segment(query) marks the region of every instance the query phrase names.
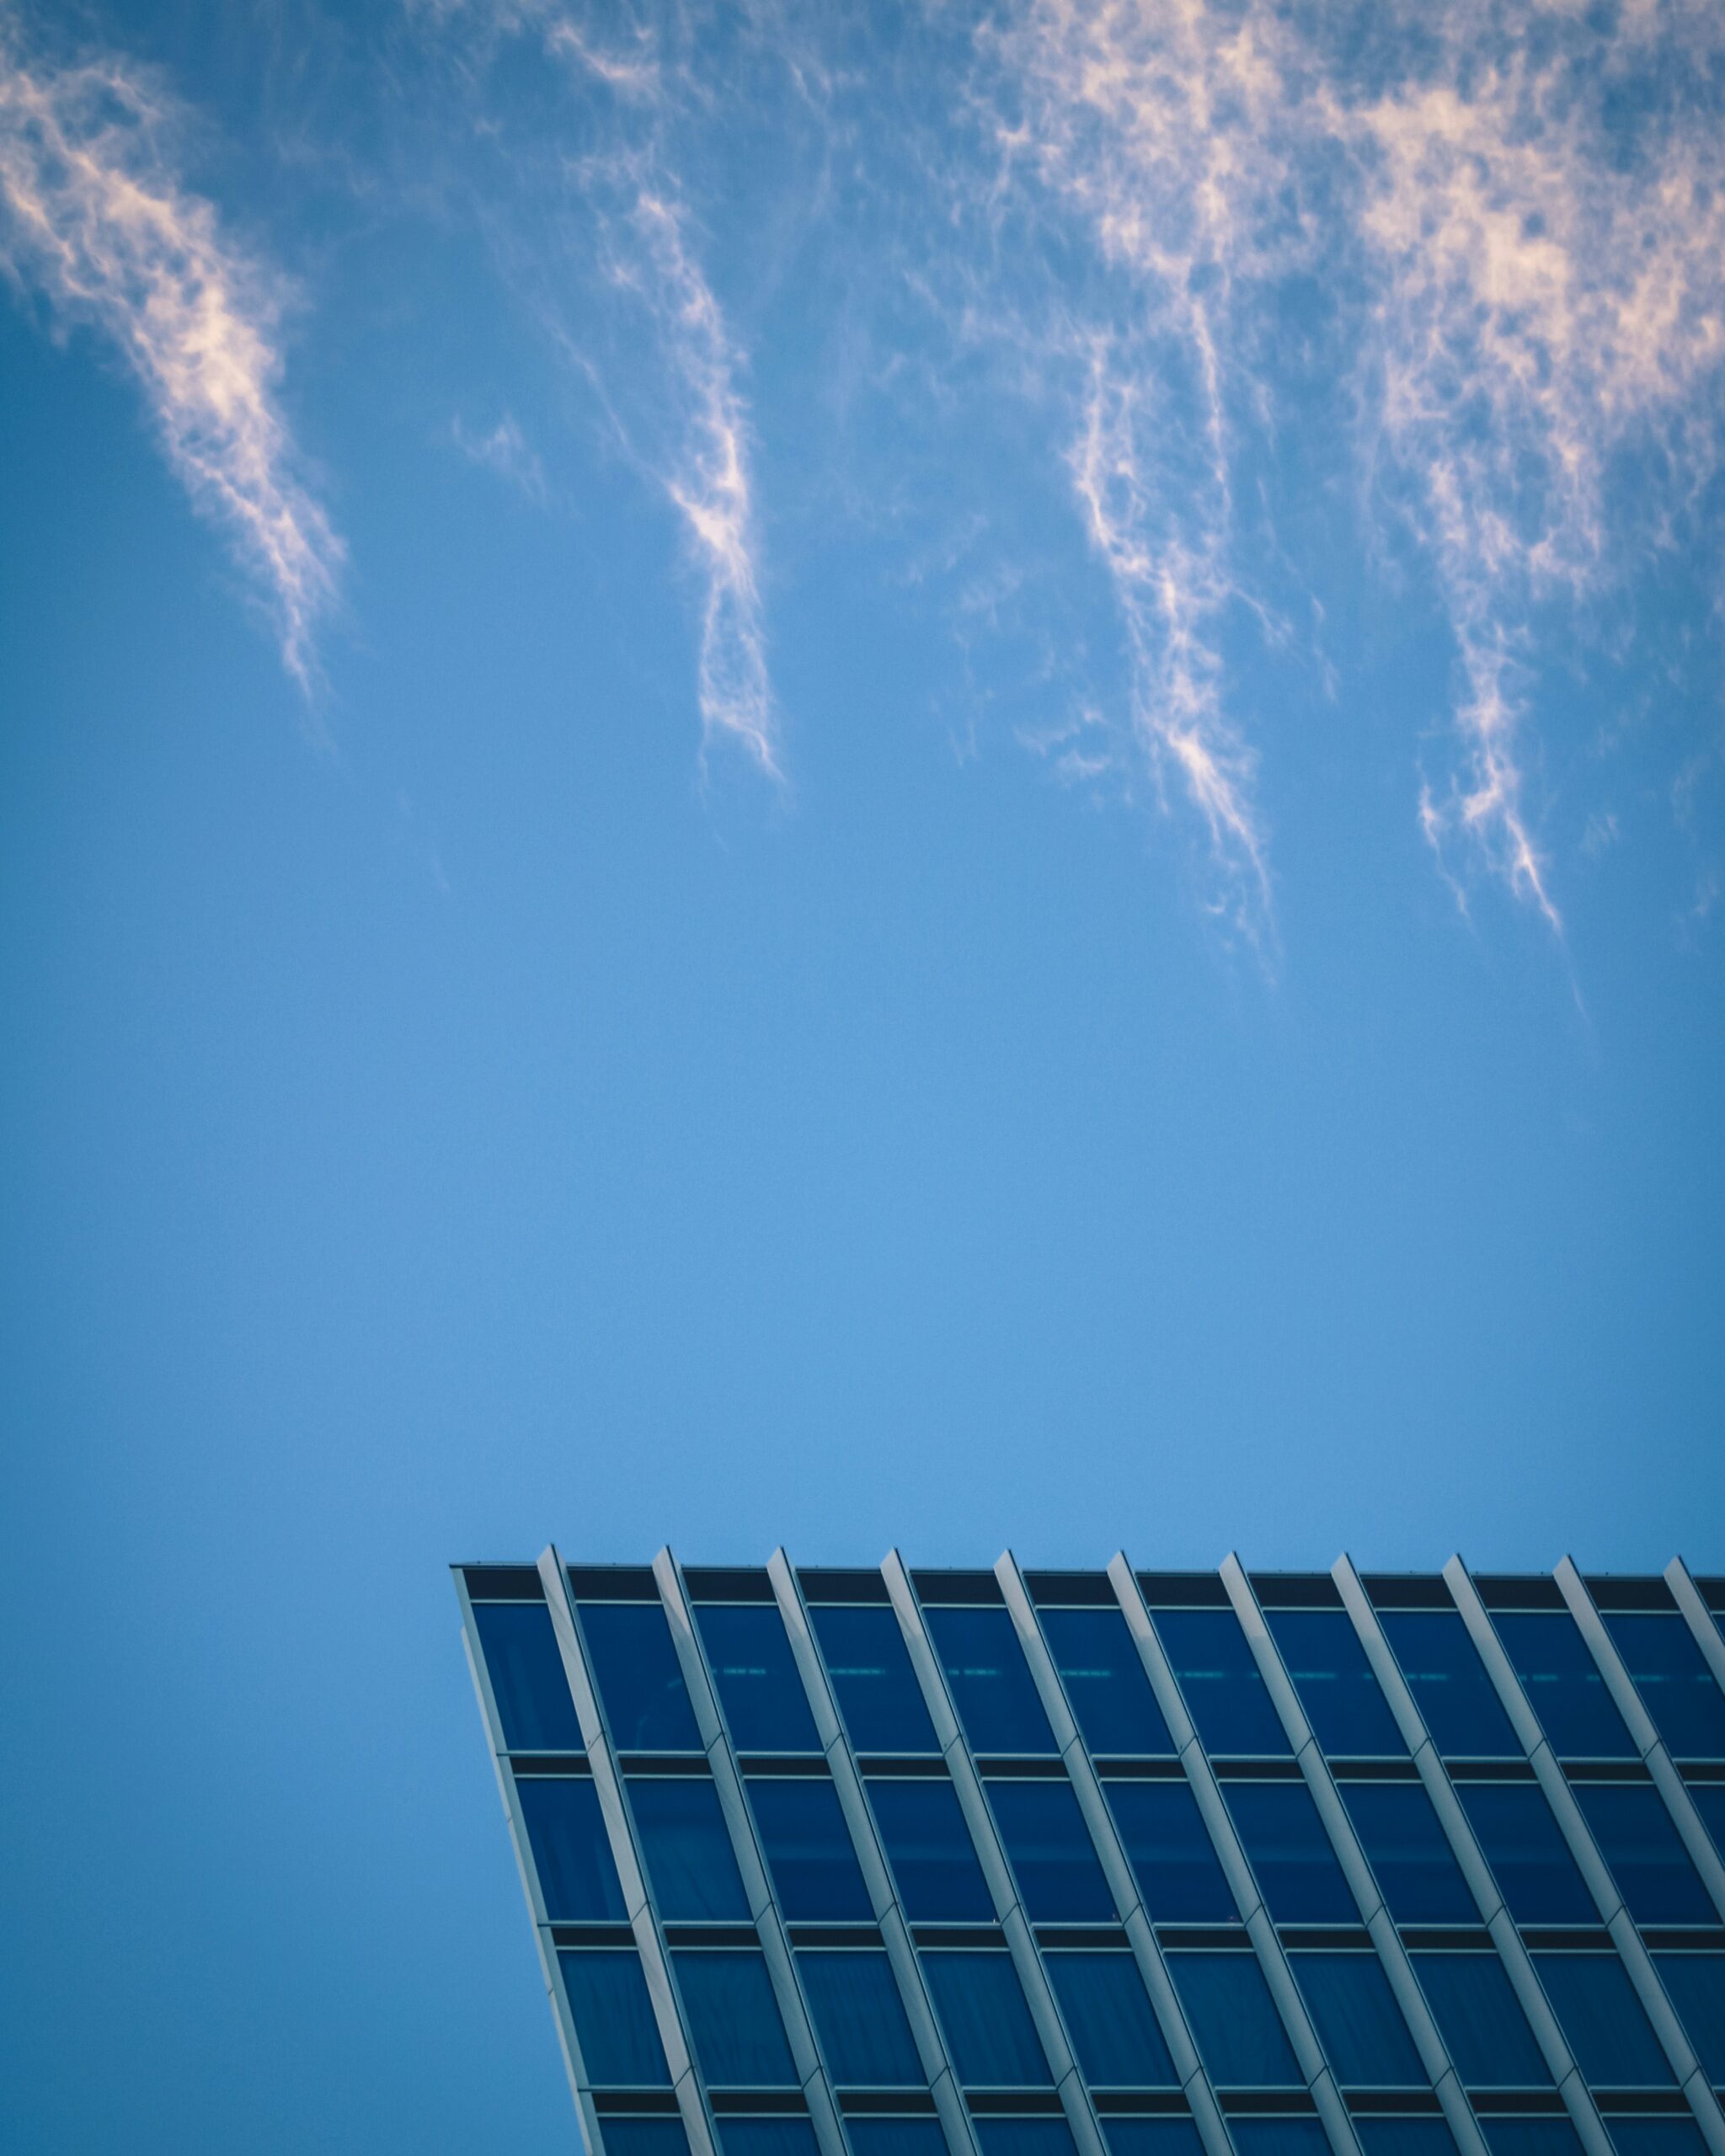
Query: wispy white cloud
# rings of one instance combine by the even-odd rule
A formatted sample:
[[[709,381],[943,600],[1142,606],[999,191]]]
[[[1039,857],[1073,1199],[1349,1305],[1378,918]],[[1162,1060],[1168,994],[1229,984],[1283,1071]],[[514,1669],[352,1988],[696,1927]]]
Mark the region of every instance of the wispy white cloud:
[[[547,494],[542,464],[512,414],[505,411],[490,429],[473,429],[457,416],[451,424],[450,438],[457,448],[471,462],[513,485],[533,502],[542,503]]]

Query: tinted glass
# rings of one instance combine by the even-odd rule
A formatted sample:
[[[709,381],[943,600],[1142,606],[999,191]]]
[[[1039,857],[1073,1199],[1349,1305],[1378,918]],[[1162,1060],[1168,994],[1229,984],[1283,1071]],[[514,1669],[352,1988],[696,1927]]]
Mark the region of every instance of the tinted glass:
[[[924,1620],[947,1678],[958,1715],[973,1752],[985,1753],[1047,1753],[1057,1748],[1009,1614],[1003,1609],[952,1607],[925,1609]]]
[[[1554,1819],[1544,1794],[1535,1784],[1463,1783],[1457,1785],[1456,1794],[1482,1846],[1512,1918],[1519,1924],[1597,1922],[1598,1911]]]
[[[1358,1921],[1359,1911],[1311,1794],[1302,1782],[1225,1782],[1221,1785],[1227,1807],[1254,1871],[1269,1913],[1276,1923]]]
[[[1379,1620],[1438,1751],[1448,1757],[1519,1758],[1522,1749],[1458,1612],[1380,1611]]]
[[[547,1916],[552,1920],[618,1921],[628,1913],[591,1780],[531,1777],[517,1780],[516,1790]]]
[[[1182,1781],[1105,1781],[1102,1785],[1147,1913],[1157,1923],[1231,1922],[1239,1919],[1234,1898],[1188,1784]]]
[[[606,2117],[603,2127],[604,2156],[690,2156],[686,2135],[680,2119],[669,2116],[637,2118]]]
[[[811,2016],[834,2082],[837,2086],[923,2086],[925,2077],[886,1954],[878,1951],[799,1953],[798,1961]]]
[[[473,1615],[501,1724],[505,1747],[513,1751],[580,1750],[583,1741],[547,1607],[542,1604],[475,1604]]]
[[[797,2086],[797,2078],[764,1959],[761,1953],[744,1950],[709,1952],[679,1952],[671,1956],[696,2055],[707,2081],[712,2085],[761,2088]]]
[[[1725,1758],[1725,1695],[1717,1685],[1685,1620],[1677,1614],[1623,1614],[1605,1616],[1604,1622],[1661,1737],[1676,1758]]]
[[[1136,1964],[1130,1954],[1117,1952],[1055,1952],[1046,1957],[1046,1967],[1084,2077],[1093,2085],[1162,2089],[1178,2084],[1178,2078]]]
[[[1337,1785],[1343,1803],[1372,1868],[1391,1915],[1397,1924],[1469,1923],[1477,1921],[1478,1909],[1424,1789],[1417,1783],[1343,1783]]]
[[[965,2086],[1045,2086],[1052,2079],[1011,1958],[1003,1953],[960,1952],[924,1954],[921,1964],[958,2077]]]
[[[633,1951],[564,1951],[558,1957],[585,2072],[595,2087],[670,2086],[670,2077],[638,1956]]]
[[[1549,2087],[1550,2073],[1503,1967],[1495,1953],[1414,1955],[1413,1964],[1448,2052],[1465,2086],[1474,2089]]]
[[[1573,1790],[1630,1913],[1637,1924],[1706,1924],[1718,1921],[1713,1905],[1681,1841],[1659,1790],[1651,1784],[1578,1783]]]
[[[1239,2156],[1329,2156],[1330,2144],[1321,2121],[1310,2115],[1236,2118],[1229,2120],[1229,2133]]]
[[[804,2117],[762,2117],[730,2116],[716,2121],[720,2156],[818,2156],[819,2144],[809,2121]],[[603,2131],[610,2155],[611,2129],[608,2121]]]
[[[750,1913],[715,1786],[708,1776],[631,1777],[625,1782],[649,1883],[660,1916],[666,1920],[746,1919]]]
[[[1456,2156],[1455,2145],[1446,2121],[1440,2117],[1356,2117],[1353,2122],[1365,2156]]]
[[[790,1920],[867,1920],[874,1913],[835,1787],[825,1776],[804,1778],[750,1776],[746,1786],[782,1915]]]
[[[601,1704],[616,1746],[624,1750],[701,1750],[701,1741],[663,1608],[648,1604],[581,1604],[580,1618]]]
[[[1108,2117],[1101,2121],[1109,2156],[1204,2156],[1202,2141],[1193,2121],[1188,2117]]]
[[[1569,2120],[1558,2117],[1501,2118],[1487,2116],[1479,2121],[1491,2156],[1583,2156],[1581,2142]]]
[[[1176,1952],[1167,1956],[1167,1966],[1201,2058],[1214,2084],[1220,2087],[1300,2087],[1305,2084],[1264,1978],[1252,1955]]]
[[[845,2130],[853,2156],[950,2156],[944,2132],[937,2119],[926,2116],[887,2117],[851,2117],[845,2121]]]
[[[1405,1756],[1407,1750],[1349,1616],[1339,1610],[1267,1612],[1265,1619],[1321,1748],[1332,1755]]]
[[[1656,1965],[1673,2006],[1682,2022],[1709,2082],[1716,2087],[1725,2086],[1725,1956],[1671,1954],[1655,1956]]]
[[[1692,1784],[1688,1785],[1690,1796],[1717,1849],[1725,1856],[1725,1784]]]
[[[984,2118],[973,2121],[983,2156],[1076,2156],[1071,2132],[1064,2119],[1056,2116],[1024,2118]]]
[[[1611,2139],[1619,2156],[1705,2156],[1706,2144],[1694,2120],[1678,2117],[1611,2118],[1607,2122]]]
[[[1153,1622],[1204,1748],[1220,1754],[1273,1756],[1288,1753],[1288,1741],[1239,1622],[1231,1609],[1169,1609],[1153,1612]]]
[[[1493,1621],[1548,1741],[1560,1757],[1637,1757],[1636,1749],[1578,1625],[1567,1612],[1499,1612]]]
[[[778,1609],[770,1604],[697,1604],[693,1614],[734,1745],[740,1751],[795,1753],[822,1748]]]
[[[1593,2084],[1607,2086],[1654,2086],[1669,2083],[1674,2078],[1621,1961],[1616,1955],[1541,1954],[1533,1960],[1555,2014],[1584,2078]]]
[[[1077,1724],[1091,1752],[1098,1754],[1170,1755],[1175,1748],[1124,1616],[1118,1609],[1048,1609],[1039,1612],[1042,1628]]]
[[[1289,1958],[1323,2048],[1343,2087],[1427,2087],[1429,2082],[1381,1965],[1374,1953],[1296,1953]]]
[[[896,1616],[890,1606],[816,1605],[810,1606],[809,1614],[851,1743],[857,1752],[906,1754],[936,1752],[939,1748]]]
[[[1033,1922],[1108,1921],[1115,1916],[1112,1897],[1071,1784],[1062,1780],[991,1780],[985,1787],[1026,1913]]]
[[[953,1785],[943,1777],[922,1780],[870,1780],[866,1785],[879,1833],[905,1915],[912,1921],[990,1921],[996,1913]]]

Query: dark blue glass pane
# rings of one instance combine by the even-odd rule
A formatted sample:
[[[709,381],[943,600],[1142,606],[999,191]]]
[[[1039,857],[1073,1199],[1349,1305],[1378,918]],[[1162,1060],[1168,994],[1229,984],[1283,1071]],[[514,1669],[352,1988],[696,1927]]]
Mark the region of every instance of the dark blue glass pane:
[[[1178,2078],[1136,1964],[1130,1954],[1117,1952],[1055,1952],[1046,1956],[1047,1969],[1083,2074],[1094,2087],[1165,2088],[1178,2085]]]
[[[835,1787],[828,1779],[750,1776],[746,1786],[782,1914],[790,1920],[867,1920],[874,1913]]]
[[[983,2156],[1076,2156],[1071,2133],[1064,2118],[1055,2116],[1021,2118],[984,2118],[973,2121]]]
[[[1619,2156],[1706,2156],[1706,2145],[1694,2119],[1674,2116],[1630,2118],[1613,2116],[1607,2121],[1610,2137]]]
[[[588,1779],[524,1777],[517,1780],[516,1790],[547,1916],[553,1920],[617,1921],[627,1913],[593,1783]]]
[[[1305,2084],[1263,1974],[1251,1954],[1177,1952],[1167,1956],[1167,1965],[1204,2065],[1218,2087],[1300,2087]]]
[[[697,2062],[709,2085],[766,2088],[797,2086],[797,2078],[764,1958],[759,1952],[740,1951],[674,1953],[672,1960]]]
[[[1725,2086],[1725,1956],[1716,1954],[1661,1954],[1654,1960],[1672,2004],[1683,2025],[1710,2084],[1716,2087]]]
[[[1051,2083],[1049,2070],[1010,1957],[1001,1952],[937,1952],[921,1957],[924,1972],[959,2079],[967,2087],[1046,2086]]]
[[[887,1956],[879,1951],[804,1951],[797,1957],[809,2010],[835,2085],[846,2088],[869,2085],[905,2087],[925,2085],[925,2077]]]
[[[1616,1955],[1541,1954],[1533,1960],[1559,2024],[1585,2079],[1595,2086],[1621,2087],[1669,2085],[1674,2077],[1621,1961]]]
[[[1229,2132],[1239,2156],[1330,2156],[1330,2143],[1321,2121],[1310,2114],[1276,2116],[1235,2118],[1229,2121]]]
[[[1331,1755],[1406,1756],[1407,1750],[1350,1618],[1341,1610],[1268,1611],[1265,1618],[1321,1748]]]
[[[1685,1619],[1676,1614],[1624,1614],[1605,1616],[1605,1624],[1659,1734],[1674,1756],[1680,1758],[1725,1758],[1725,1700]]]
[[[690,2156],[686,2134],[680,2119],[675,2116],[606,2117],[601,2128],[604,2156]]]
[[[626,1784],[649,1882],[660,1917],[668,1921],[746,1920],[750,1912],[714,1784],[706,1776],[629,1777]]]
[[[1725,1856],[1725,1784],[1691,1784],[1687,1785],[1690,1796],[1717,1849]]]
[[[770,1605],[697,1604],[693,1614],[734,1747],[744,1752],[814,1752],[822,1748],[778,1608]]]
[[[1064,1780],[991,1780],[985,1786],[1026,1913],[1033,1922],[1109,1921],[1116,1915],[1111,1895],[1071,1784]]]
[[[859,1753],[910,1754],[936,1752],[939,1748],[895,1611],[887,1606],[812,1605],[808,1612],[852,1745]]]
[[[583,1741],[547,1607],[542,1604],[478,1604],[473,1610],[507,1748],[512,1751],[581,1750]]]
[[[1048,1753],[1057,1748],[1011,1619],[1005,1609],[950,1607],[927,1609],[923,1615],[972,1751],[985,1753]]]
[[[1213,1753],[1274,1756],[1289,1752],[1289,1742],[1245,1636],[1233,1611],[1220,1609],[1169,1609],[1153,1612],[1154,1625],[1178,1679],[1195,1727],[1206,1749]]]
[[[1375,1953],[1298,1953],[1290,1956],[1290,1963],[1321,2041],[1339,2083],[1345,2088],[1428,2087],[1429,2082],[1382,1967]]]
[[[1493,1621],[1549,1742],[1561,1758],[1636,1758],[1636,1749],[1578,1625],[1567,1612],[1499,1612]]]
[[[1583,2156],[1582,2145],[1572,2123],[1565,2117],[1502,2118],[1487,2116],[1479,2121],[1491,2156]]]
[[[664,1611],[657,1604],[580,1604],[580,1618],[602,1707],[616,1746],[622,1750],[702,1750],[701,1741]]]
[[[1650,1784],[1577,1783],[1573,1793],[1635,1922],[1643,1924],[1706,1924],[1718,1921],[1713,1905],[1677,1833],[1659,1790]]]
[[[1546,2087],[1551,2083],[1549,2071],[1503,1967],[1495,1953],[1416,1954],[1412,1961],[1450,2056],[1465,2086],[1474,2089]]]
[[[1561,1834],[1544,1794],[1535,1784],[1461,1783],[1456,1792],[1493,1870],[1511,1916],[1519,1924],[1561,1924],[1598,1921],[1598,1910]]]
[[[924,2116],[847,2117],[844,2127],[853,2156],[951,2156],[943,2130],[937,2118]]]
[[[1359,1913],[1309,1790],[1300,1782],[1223,1782],[1224,1799],[1256,1876],[1268,1912],[1276,1923],[1358,1921]]]
[[[1234,1898],[1188,1784],[1182,1781],[1105,1781],[1103,1787],[1148,1914],[1156,1923],[1238,1921]]]
[[[593,2087],[670,2086],[670,2077],[638,1956],[633,1951],[562,1951],[558,1961],[587,2079]]]
[[[1417,1783],[1366,1783],[1343,1781],[1338,1788],[1392,1918],[1398,1924],[1477,1922],[1478,1909],[1424,1789]]]
[[[1438,1751],[1447,1757],[1519,1758],[1523,1750],[1458,1612],[1379,1612],[1379,1620]]]
[[[1455,2145],[1448,2124],[1442,2117],[1422,2116],[1397,2118],[1364,2116],[1353,2120],[1365,2156],[1456,2156]]]
[[[1048,1609],[1039,1612],[1042,1628],[1079,1727],[1091,1752],[1097,1754],[1171,1755],[1175,1748],[1124,1616],[1118,1609]]]
[[[990,1921],[996,1913],[953,1785],[943,1778],[914,1780],[870,1780],[866,1786],[905,1914],[911,1921]]]
[[[1109,2156],[1204,2156],[1203,2143],[1194,2122],[1187,2116],[1162,2117],[1108,2117],[1101,2121]]]
[[[729,2116],[716,2121],[720,2156],[818,2156],[819,2144],[809,2121],[804,2117],[770,2117]],[[609,2141],[608,2126],[604,2130]]]

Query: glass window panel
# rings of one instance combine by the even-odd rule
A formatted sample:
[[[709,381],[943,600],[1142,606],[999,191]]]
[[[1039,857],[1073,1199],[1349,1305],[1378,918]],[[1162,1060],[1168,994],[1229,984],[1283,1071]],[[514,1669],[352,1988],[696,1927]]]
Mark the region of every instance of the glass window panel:
[[[1725,1856],[1725,1784],[1707,1784],[1690,1783],[1687,1785],[1691,1800],[1717,1849]]]
[[[1493,1621],[1547,1739],[1560,1757],[1637,1757],[1636,1749],[1578,1626],[1568,1612],[1498,1612]]]
[[[649,1604],[583,1604],[579,1614],[601,1700],[616,1746],[621,1750],[702,1750],[701,1741],[663,1608]]]
[[[1706,1924],[1717,1921],[1712,1903],[1682,1843],[1659,1790],[1650,1784],[1577,1783],[1573,1791],[1635,1922],[1644,1924]]]
[[[1417,1783],[1367,1783],[1343,1781],[1338,1785],[1345,1808],[1373,1869],[1391,1918],[1399,1924],[1477,1922],[1478,1909],[1424,1788]]]
[[[1278,2116],[1231,2118],[1228,2131],[1239,2156],[1330,2156],[1330,2143],[1321,2121],[1310,2114]]]
[[[1597,2087],[1661,2086],[1673,2081],[1672,2072],[1620,1960],[1616,1955],[1541,1954],[1533,1960],[1555,2014],[1584,2078]]]
[[[1465,2086],[1471,2089],[1550,2087],[1550,2073],[1504,1968],[1495,1953],[1414,1954],[1413,1964],[1448,2052]]]
[[[1437,1749],[1446,1757],[1520,1758],[1523,1750],[1459,1613],[1451,1611],[1381,1611],[1378,1619]]]
[[[1033,1922],[1109,1921],[1116,1916],[1113,1898],[1071,1784],[1062,1780],[991,1780],[985,1786],[1024,1908]]]
[[[1235,1900],[1188,1784],[1183,1780],[1166,1781],[1104,1781],[1103,1787],[1148,1914],[1156,1923],[1237,1922]]]
[[[473,1611],[507,1748],[514,1751],[581,1750],[582,1738],[548,1609],[544,1604],[475,1604]]]
[[[1303,1782],[1224,1782],[1221,1786],[1226,1803],[1256,1876],[1268,1909],[1274,1922],[1355,1922],[1359,1913],[1311,1796]]]
[[[1305,2084],[1256,1957],[1247,1953],[1180,1953],[1167,1955],[1167,1966],[1201,2058],[1214,2084],[1220,2087],[1300,2087]]]
[[[1194,1724],[1207,1751],[1220,1754],[1274,1756],[1288,1753],[1289,1742],[1244,1633],[1232,1609],[1162,1609],[1153,1612],[1153,1623],[1178,1679]]]
[[[1697,1642],[1683,1617],[1675,1614],[1616,1614],[1604,1617],[1605,1626],[1661,1737],[1676,1758],[1725,1758],[1725,1694],[1714,1679]]]
[[[516,1790],[547,1916],[553,1921],[619,1921],[628,1913],[593,1783],[589,1779],[524,1777],[516,1781]]]
[[[801,2116],[772,2117],[728,2116],[716,2121],[720,2156],[818,2156],[819,2144],[809,2120]]]
[[[744,1752],[815,1752],[822,1748],[779,1609],[772,1604],[697,1604],[693,1614],[734,1747]]]
[[[1175,1748],[1125,1620],[1119,1609],[1046,1609],[1038,1613],[1050,1654],[1061,1678],[1075,1718],[1091,1753],[1100,1755],[1171,1755]]]
[[[845,2120],[845,2129],[853,2156],[951,2156],[944,2132],[937,2118],[927,2116],[852,2117]]]
[[[935,1607],[924,1611],[924,1619],[947,1678],[958,1715],[974,1753],[1046,1754],[1057,1749],[1009,1614],[1001,1608]]]
[[[1694,2119],[1676,2116],[1635,2118],[1614,2116],[1606,2121],[1610,2137],[1619,2156],[1706,2156],[1706,2145]]]
[[[867,1920],[874,1913],[836,1789],[828,1778],[750,1777],[746,1786],[782,1914],[790,1920]]]
[[[1534,1783],[1460,1783],[1455,1791],[1491,1866],[1512,1919],[1520,1924],[1597,1922],[1598,1911],[1557,1824],[1543,1791]]]
[[[667,2116],[633,2118],[610,2116],[602,2121],[601,2131],[604,2156],[690,2156],[686,2133],[679,2117]]]
[[[679,1951],[671,1956],[697,2058],[709,2085],[766,2088],[797,2086],[797,2077],[764,1958],[758,1951]]]
[[[868,2085],[904,2087],[925,2085],[926,2079],[887,1956],[880,1951],[805,1951],[797,1957],[810,2012],[835,2085],[849,2088]]]
[[[808,1612],[852,1748],[859,1753],[916,1754],[938,1752],[939,1747],[895,1613],[889,1606],[814,1605]]]
[[[638,1956],[632,1951],[561,1951],[558,1959],[589,2084],[596,2087],[670,2086],[670,2079]]]
[[[926,1953],[921,1959],[923,1970],[959,2079],[965,2086],[1046,2086],[1051,2083],[1049,2070],[1009,1955],[980,1951]]]
[[[983,2156],[1076,2156],[1075,2145],[1065,2119],[1055,2116],[1023,2118],[986,2118],[973,2121]]]
[[[1725,1955],[1662,1954],[1654,1959],[1671,2003],[1685,2027],[1709,2082],[1716,2087],[1725,2086]]]
[[[1479,2121],[1491,2156],[1583,2156],[1582,2145],[1573,2127],[1567,2118],[1553,2117],[1503,2118],[1486,2116]]]
[[[1340,2084],[1346,2088],[1429,2087],[1429,2082],[1382,1967],[1374,1953],[1296,1953],[1289,1958],[1324,2050]]]
[[[1204,2156],[1204,2145],[1194,2122],[1187,2116],[1161,2117],[1106,2117],[1101,2121],[1108,2156]]]
[[[1129,1952],[1055,1952],[1047,1955],[1045,1965],[1083,2073],[1092,2086],[1162,2088],[1178,2085],[1178,2078],[1135,1961]]]
[[[996,1913],[953,1786],[943,1777],[922,1780],[871,1779],[866,1785],[905,1914],[911,1921],[991,1921]]]
[[[667,1921],[747,1920],[750,1913],[716,1788],[708,1776],[631,1776],[625,1782],[649,1882],[660,1917]]]
[[[1365,2156],[1456,2156],[1455,2145],[1448,2124],[1442,2117],[1360,2116],[1354,2118],[1354,2126]]]
[[[1342,1610],[1279,1610],[1266,1613],[1266,1620],[1321,1748],[1332,1755],[1406,1757],[1407,1749],[1350,1618]]]

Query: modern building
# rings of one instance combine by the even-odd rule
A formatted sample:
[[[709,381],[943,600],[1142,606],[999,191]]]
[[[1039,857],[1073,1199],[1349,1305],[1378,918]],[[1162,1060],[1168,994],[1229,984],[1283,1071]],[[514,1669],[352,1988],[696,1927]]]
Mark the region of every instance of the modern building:
[[[1725,2156],[1725,1577],[1581,1576],[1567,1561],[1551,1576],[1360,1574],[1343,1558],[1328,1573],[1140,1572],[1119,1556],[1105,1572],[967,1571],[799,1569],[778,1553],[763,1569],[568,1565],[551,1549],[537,1563],[455,1569],[467,1646],[565,2057],[590,2156]]]

